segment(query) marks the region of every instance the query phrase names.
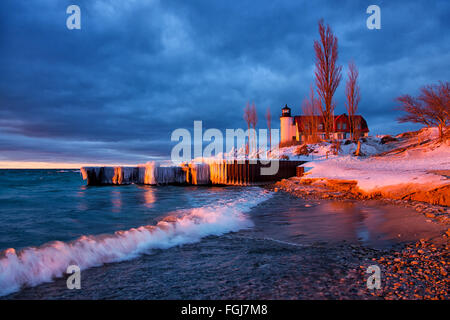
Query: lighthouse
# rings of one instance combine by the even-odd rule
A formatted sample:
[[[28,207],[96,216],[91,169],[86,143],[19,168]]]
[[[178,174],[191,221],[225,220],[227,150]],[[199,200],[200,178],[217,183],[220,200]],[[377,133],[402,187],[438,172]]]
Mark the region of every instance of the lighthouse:
[[[296,127],[294,121],[294,117],[291,116],[291,110],[286,104],[285,106],[282,110],[282,114],[280,118],[280,143],[284,143],[297,140],[296,139]]]

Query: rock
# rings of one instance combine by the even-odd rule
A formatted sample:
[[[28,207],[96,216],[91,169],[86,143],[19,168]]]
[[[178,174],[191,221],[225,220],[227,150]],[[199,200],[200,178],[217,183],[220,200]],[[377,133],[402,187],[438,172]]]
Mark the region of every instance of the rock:
[[[380,144],[385,144],[389,142],[397,141],[399,140],[389,135],[385,135],[387,136],[383,136],[380,141]]]
[[[417,191],[405,196],[405,199],[425,202],[436,205],[446,206],[450,206],[450,185],[446,185],[429,191]]]

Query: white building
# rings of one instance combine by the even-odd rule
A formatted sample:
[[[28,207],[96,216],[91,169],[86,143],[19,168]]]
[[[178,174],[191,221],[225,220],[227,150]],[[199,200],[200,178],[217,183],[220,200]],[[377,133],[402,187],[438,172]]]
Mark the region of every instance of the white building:
[[[282,114],[280,118],[280,141],[281,143],[298,140],[298,137],[297,128],[295,124],[295,118],[291,116],[291,110],[286,104],[285,106],[282,110]]]
[[[282,114],[280,118],[280,143],[302,142],[303,144],[306,140],[306,135],[308,124],[309,126],[307,118],[312,119],[306,116],[291,116],[291,109],[286,105],[282,110]],[[334,116],[332,138],[337,140],[350,138],[350,117],[344,113],[344,114]],[[369,130],[366,120],[360,115],[354,115],[353,118],[356,130],[358,136],[367,138]],[[317,136],[321,139],[325,139],[326,134],[324,128],[324,124],[323,117],[315,114],[314,118],[317,125]]]

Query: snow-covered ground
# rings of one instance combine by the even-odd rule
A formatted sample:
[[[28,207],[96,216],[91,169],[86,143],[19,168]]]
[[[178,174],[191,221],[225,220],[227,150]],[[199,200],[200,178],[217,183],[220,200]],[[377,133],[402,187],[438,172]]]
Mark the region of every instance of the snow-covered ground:
[[[262,148],[257,150],[251,148],[247,156],[245,145],[237,149],[234,148],[230,151],[226,153],[219,153],[217,156],[208,158],[204,157],[193,159],[193,162],[206,162],[221,159],[235,160],[244,159],[278,159],[283,158],[293,160],[302,160],[307,161],[336,158],[345,155],[353,154],[357,147],[356,143],[352,143],[347,145],[342,144],[338,157],[332,154],[332,147],[330,143],[323,142],[310,145],[308,146],[314,150],[310,155],[297,155],[296,151],[299,145],[281,148],[273,147],[269,153],[267,149]],[[391,150],[390,145],[380,144],[381,137],[367,137],[366,142],[361,145],[361,152],[366,155],[371,155],[386,151]]]
[[[309,145],[307,146],[313,150],[309,155],[296,155],[297,146],[287,147],[273,150],[271,156],[274,158],[285,156],[292,160],[318,161],[320,160],[340,158],[347,155],[353,155],[357,148],[357,144],[353,143],[347,144],[341,143],[338,155],[333,155],[332,144],[325,142],[318,143]],[[361,144],[361,151],[363,154],[368,156],[391,150],[391,146],[387,144],[380,144],[381,137],[368,137],[365,142]]]
[[[384,191],[390,187],[400,187],[409,188],[414,185],[415,189],[428,190],[445,185],[449,185],[450,181],[447,177],[448,173],[443,174],[441,170],[450,170],[450,144],[440,144],[436,142],[437,134],[437,128],[423,129],[417,134],[407,137],[398,136],[398,141],[381,144],[381,137],[369,137],[366,143],[361,144],[361,150],[367,157],[356,157],[351,154],[356,148],[356,144],[342,145],[342,151],[337,155],[331,155],[331,145],[326,143],[313,145],[314,152],[308,157],[295,155],[296,147],[282,148],[278,152],[287,156],[291,159],[299,159],[310,160],[305,166],[307,174],[305,178],[354,180],[362,191],[369,192]],[[376,155],[390,150],[394,150],[387,154],[378,156]],[[421,142],[424,144],[417,146],[413,145]],[[399,148],[407,148],[404,150],[396,150]],[[433,141],[425,143],[428,139]],[[329,154],[326,160],[327,151]]]
[[[380,136],[373,136],[362,139],[360,152],[363,156],[353,156],[358,144],[354,143],[345,144],[342,140],[338,154],[334,153],[332,143],[324,142],[308,145],[309,154],[300,154],[301,145],[281,148],[274,148],[269,152],[262,150],[254,151],[247,155],[244,147],[224,154],[220,154],[216,157],[194,159],[193,162],[206,163],[220,159],[285,159],[309,161],[304,165],[307,179],[313,178],[319,180],[336,179],[356,181],[358,187],[361,191],[370,193],[377,192],[390,192],[394,189],[398,192],[406,191],[410,192],[431,190],[446,185],[450,185],[450,142],[444,143],[438,143],[438,128],[425,128],[417,132],[412,132],[398,135],[389,140]]]

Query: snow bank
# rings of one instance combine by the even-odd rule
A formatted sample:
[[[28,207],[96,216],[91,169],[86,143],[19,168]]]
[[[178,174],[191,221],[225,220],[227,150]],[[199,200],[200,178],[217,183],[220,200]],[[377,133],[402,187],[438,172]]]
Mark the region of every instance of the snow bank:
[[[273,149],[270,157],[279,158],[286,155],[289,159],[293,160],[312,161],[329,159],[340,158],[347,155],[353,155],[357,148],[357,144],[353,142],[348,144],[341,143],[340,150],[338,155],[334,155],[332,151],[332,144],[328,142],[322,142],[314,144],[310,144],[307,146],[313,150],[309,155],[297,155],[296,151],[299,146],[295,146]],[[377,137],[367,137],[365,142],[361,143],[361,151],[364,155],[369,156],[388,151],[392,149],[391,145],[380,143],[381,138]]]
[[[332,157],[328,159],[320,158],[305,164],[307,174],[307,178],[352,180],[357,181],[357,185],[362,191],[367,192],[385,191],[389,187],[414,185],[422,190],[428,190],[450,184],[450,180],[445,176],[434,173],[432,171],[450,169],[450,145],[434,142],[409,148],[399,153],[388,154],[383,156],[376,156],[359,158],[346,154]],[[387,148],[403,147],[418,141],[424,141],[435,138],[435,130],[427,129],[412,137],[395,143]],[[380,151],[378,147],[369,144],[364,150]]]

